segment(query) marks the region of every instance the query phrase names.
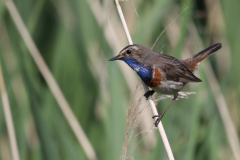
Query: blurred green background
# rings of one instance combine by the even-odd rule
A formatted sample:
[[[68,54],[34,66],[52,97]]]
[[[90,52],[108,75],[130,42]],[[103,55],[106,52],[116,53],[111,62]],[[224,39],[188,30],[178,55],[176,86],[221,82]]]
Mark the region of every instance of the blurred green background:
[[[174,102],[162,121],[176,160],[177,159],[192,160],[227,160],[236,159],[232,148],[239,149],[230,145],[229,138],[239,147],[239,139],[231,135],[227,135],[227,129],[224,125],[223,115],[227,113],[220,114],[219,108],[227,106],[232,122],[226,121],[225,126],[234,126],[238,138],[240,134],[240,111],[239,107],[240,87],[239,82],[240,52],[240,1],[234,0],[134,0],[120,3],[134,42],[151,48],[160,33],[166,28],[153,50],[182,59],[187,58],[215,43],[222,43],[223,48],[211,57],[201,63],[200,68],[195,74],[204,81],[200,83],[188,84],[183,90],[197,93],[186,98]],[[138,80],[136,73],[122,62],[109,62],[108,60],[117,54],[124,47],[128,44],[113,0],[14,0],[17,9],[42,56],[70,105],[73,112],[80,123],[98,158],[102,160],[108,160],[121,159],[122,147],[124,140],[127,117],[127,110]],[[21,160],[71,160],[88,159],[83,149],[66,119],[47,84],[31,56],[5,4],[6,0],[1,0],[0,5],[0,61],[11,108],[19,152]],[[168,158],[157,130],[152,130],[151,136],[140,134],[134,138],[133,143],[137,143],[143,137],[143,142],[138,145],[133,155],[133,159],[155,160]],[[0,160],[12,160],[2,101],[0,107]],[[166,108],[170,100],[164,100],[157,105],[160,113]],[[146,132],[140,127],[135,127],[136,133]],[[153,120],[149,120],[146,126],[153,127]],[[132,152],[134,147],[129,146],[128,150]]]

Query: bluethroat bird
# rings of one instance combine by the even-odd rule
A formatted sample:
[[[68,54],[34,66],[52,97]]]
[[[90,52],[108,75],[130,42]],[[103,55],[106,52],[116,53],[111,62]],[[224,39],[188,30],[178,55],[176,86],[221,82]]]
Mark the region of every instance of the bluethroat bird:
[[[128,64],[134,71],[136,71],[139,76],[147,86],[153,89],[147,92],[143,95],[148,99],[149,96],[154,94],[154,92],[161,93],[159,94],[173,95],[174,97],[171,102],[162,114],[153,116],[153,118],[158,117],[155,123],[156,128],[161,119],[174,101],[175,101],[178,96],[178,92],[189,82],[203,82],[193,74],[199,67],[200,62],[204,59],[211,55],[222,47],[223,44],[217,43],[200,52],[192,57],[185,60],[180,60],[171,56],[166,55],[159,53],[154,52],[150,49],[144,46],[136,44],[127,46],[121,50],[119,54],[115,57],[112,58],[108,61],[121,60]]]

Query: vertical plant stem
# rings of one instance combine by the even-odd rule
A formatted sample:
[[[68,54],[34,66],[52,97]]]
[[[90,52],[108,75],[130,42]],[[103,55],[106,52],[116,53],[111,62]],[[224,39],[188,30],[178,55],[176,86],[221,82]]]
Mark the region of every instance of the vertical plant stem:
[[[214,98],[218,108],[220,115],[222,119],[225,130],[227,134],[227,138],[229,142],[231,150],[232,150],[235,160],[240,160],[240,148],[238,135],[232,120],[224,97],[222,93],[218,82],[212,68],[210,63],[209,60],[206,62],[205,63],[204,70],[208,78],[207,79],[210,85],[211,90],[214,95]]]
[[[169,160],[174,160],[174,157],[169,143],[164,129],[161,120],[157,127],[160,133],[163,143],[165,147],[165,149],[167,153]],[[123,26],[129,43],[131,45],[133,44],[128,28],[122,11],[121,6],[119,4],[118,0],[115,0],[116,6]],[[153,100],[151,96],[148,99],[153,115],[159,115]],[[147,86],[145,85],[143,81],[142,80],[142,84],[144,88],[145,92],[147,92],[149,90]],[[155,120],[157,119],[156,117]]]
[[[14,22],[18,29],[28,49],[36,64],[53,94],[63,113],[71,127],[74,133],[82,147],[88,158],[88,159],[92,160],[96,160],[97,158],[96,154],[81,126],[77,119],[73,113],[67,101],[58,85],[42,57],[40,53],[32,39],[28,31],[19,14],[12,0],[6,0],[5,3],[9,12],[12,17]]]
[[[210,88],[211,89],[221,117],[223,122],[224,127],[226,132],[228,141],[229,141],[230,147],[233,153],[233,155],[236,160],[240,160],[240,147],[238,135],[233,122],[231,118],[227,104],[216,77],[212,67],[208,59],[205,60],[205,65],[202,66],[206,75],[209,78],[207,78]],[[199,36],[198,37],[196,26],[192,24],[190,28],[189,29],[192,33],[190,34],[193,38],[195,40],[194,44],[196,44],[200,47],[198,48],[204,48],[204,46]]]
[[[1,95],[3,106],[4,113],[7,127],[10,143],[12,156],[13,160],[20,160],[19,155],[17,143],[15,133],[13,122],[12,118],[11,111],[9,103],[8,95],[7,94],[6,89],[2,72],[1,63],[0,65],[0,85]]]

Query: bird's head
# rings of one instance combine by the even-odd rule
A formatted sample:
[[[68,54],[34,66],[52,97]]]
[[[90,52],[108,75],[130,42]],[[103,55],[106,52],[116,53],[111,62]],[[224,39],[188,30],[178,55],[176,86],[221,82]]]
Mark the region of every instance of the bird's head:
[[[145,47],[141,45],[133,44],[135,45],[131,45],[127,46],[121,50],[117,56],[110,59],[109,61],[120,60],[122,60],[126,62],[127,63],[129,62],[127,61],[131,61],[135,60],[139,63],[142,63],[143,59],[147,56],[150,51],[151,53],[151,50],[146,47]]]
[[[121,60],[122,60],[130,66],[133,70],[137,72],[137,73],[145,83],[151,81],[153,73],[153,71],[151,67],[150,66],[146,66],[144,63],[145,58],[149,55],[152,51],[146,47],[140,45],[134,44],[135,45],[130,45],[122,49],[119,54],[115,57],[112,58],[108,61]]]

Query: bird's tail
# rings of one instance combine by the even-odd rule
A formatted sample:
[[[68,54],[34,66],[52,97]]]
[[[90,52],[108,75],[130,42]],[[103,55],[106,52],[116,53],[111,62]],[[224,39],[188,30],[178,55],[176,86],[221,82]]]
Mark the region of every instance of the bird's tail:
[[[201,61],[214,53],[219,50],[222,46],[222,44],[220,43],[216,43],[218,44],[215,44],[211,46],[200,52],[192,57],[185,60],[183,60],[184,65],[191,71],[193,72],[198,69],[198,67]]]

